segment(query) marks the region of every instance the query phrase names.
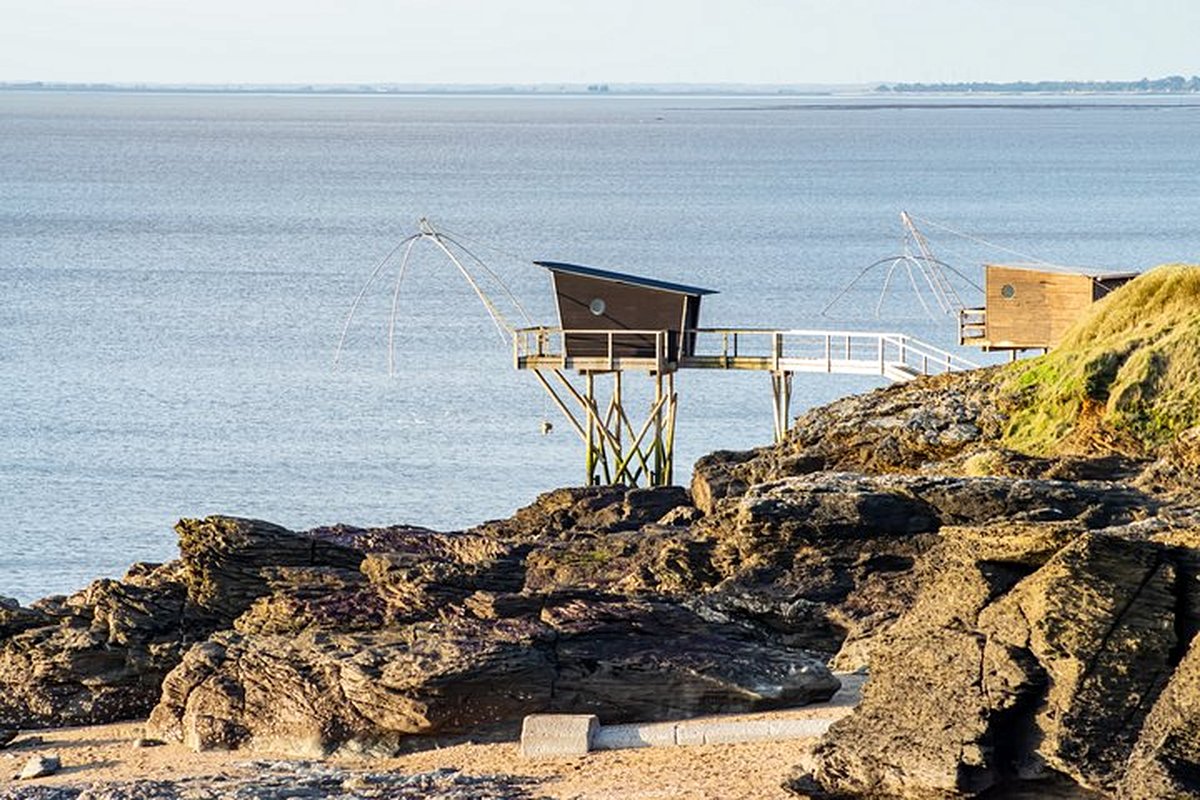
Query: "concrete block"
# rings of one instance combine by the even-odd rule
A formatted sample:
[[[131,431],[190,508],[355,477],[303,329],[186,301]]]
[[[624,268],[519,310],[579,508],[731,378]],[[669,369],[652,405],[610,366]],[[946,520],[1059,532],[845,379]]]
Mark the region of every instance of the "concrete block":
[[[541,714],[525,716],[523,723],[521,738],[521,754],[528,758],[550,758],[585,756],[592,747],[599,725],[598,718],[594,715]]]
[[[592,743],[592,750],[606,750],[632,748],[673,746],[677,744],[676,737],[677,723],[651,723],[649,724],[629,724],[604,726],[599,729]]]

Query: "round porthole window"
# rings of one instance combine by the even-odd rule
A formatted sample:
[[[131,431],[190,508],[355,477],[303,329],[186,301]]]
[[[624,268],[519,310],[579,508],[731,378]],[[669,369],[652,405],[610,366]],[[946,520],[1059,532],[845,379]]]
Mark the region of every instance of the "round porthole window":
[[[589,307],[590,312],[595,316],[599,316],[603,315],[606,309],[606,304],[604,300],[599,298],[595,298],[590,302]]]
[[[1012,299],[1015,295],[1015,287],[1010,284],[1006,284],[1001,287],[1001,296],[1006,299]]]

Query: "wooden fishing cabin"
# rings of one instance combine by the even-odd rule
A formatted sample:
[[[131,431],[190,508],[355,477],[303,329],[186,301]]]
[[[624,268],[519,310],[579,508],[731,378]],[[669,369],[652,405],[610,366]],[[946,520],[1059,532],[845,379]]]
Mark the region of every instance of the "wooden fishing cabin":
[[[1025,264],[985,264],[985,305],[981,308],[961,309],[959,317],[959,341],[961,345],[978,347],[985,351],[1011,351],[1015,357],[1017,351],[1035,349],[1048,350],[1059,343],[1067,329],[1089,309],[1091,305],[1136,276],[1137,272],[1109,272],[1079,268],[1062,268]]]
[[[534,263],[548,270],[551,274],[561,330],[569,331],[564,338],[564,354],[575,369],[588,370],[590,361],[595,361],[593,368],[645,367],[653,371],[669,370],[678,365],[680,358],[694,354],[695,336],[685,333],[698,328],[701,299],[716,291],[583,266],[558,262],[540,261]]]

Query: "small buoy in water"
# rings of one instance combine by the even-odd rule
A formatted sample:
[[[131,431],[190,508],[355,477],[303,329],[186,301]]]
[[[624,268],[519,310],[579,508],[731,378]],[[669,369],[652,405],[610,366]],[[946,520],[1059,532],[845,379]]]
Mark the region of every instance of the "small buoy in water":
[[[548,435],[553,429],[553,423],[548,420],[543,420],[541,424],[541,431],[542,435]]]

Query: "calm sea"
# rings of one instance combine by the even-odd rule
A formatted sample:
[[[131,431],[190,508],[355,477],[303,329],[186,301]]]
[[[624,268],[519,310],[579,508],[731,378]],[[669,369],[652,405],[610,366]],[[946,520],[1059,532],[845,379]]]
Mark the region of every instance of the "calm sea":
[[[704,325],[877,328],[909,332],[951,346],[956,332],[949,318],[928,319],[903,279],[873,319],[884,272],[875,269],[824,319],[821,308],[871,262],[899,253],[901,209],[1014,250],[1019,256],[928,226],[934,253],[977,280],[981,261],[1034,258],[1124,270],[1200,258],[1200,109],[1168,99],[1117,100],[1044,98],[913,101],[684,97],[341,97],[8,92],[0,96],[0,593],[25,599],[75,589],[97,575],[119,575],[130,561],[173,558],[175,518],[221,513],[263,517],[286,525],[415,523],[451,530],[507,514],[549,488],[581,481],[583,455],[565,423],[543,437],[541,420],[559,420],[530,377],[512,370],[509,352],[464,282],[431,250],[419,250],[401,290],[396,331],[397,374],[388,376],[386,341],[394,270],[366,296],[337,370],[331,364],[346,310],[373,266],[425,216],[478,244],[475,252],[506,280],[538,322],[555,322],[547,278],[534,258],[570,261],[719,289],[702,312]],[[767,376],[745,373],[680,376],[679,474],[705,451],[765,444],[772,434]],[[867,378],[799,378],[796,410],[881,383]]]

